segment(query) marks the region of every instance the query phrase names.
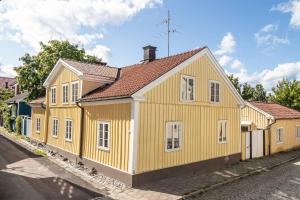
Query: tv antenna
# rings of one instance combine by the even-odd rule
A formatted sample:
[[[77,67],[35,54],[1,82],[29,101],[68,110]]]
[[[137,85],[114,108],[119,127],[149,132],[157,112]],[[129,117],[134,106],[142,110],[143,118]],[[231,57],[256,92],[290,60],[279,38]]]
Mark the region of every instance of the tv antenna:
[[[167,41],[168,53],[168,57],[170,54],[170,34],[173,33],[178,33],[177,29],[169,27],[171,26],[171,22],[170,11],[169,9],[168,12],[167,18],[162,21],[161,24],[166,24],[167,26]],[[162,35],[164,34],[160,34],[160,36]]]

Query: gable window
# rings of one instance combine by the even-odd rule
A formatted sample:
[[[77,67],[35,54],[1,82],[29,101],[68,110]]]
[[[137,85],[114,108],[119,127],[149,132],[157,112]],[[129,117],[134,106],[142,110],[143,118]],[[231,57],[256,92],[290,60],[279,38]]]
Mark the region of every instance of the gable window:
[[[296,128],[296,138],[299,139],[300,139],[300,125],[297,125]]]
[[[68,84],[63,84],[62,87],[62,103],[64,104],[68,103],[68,86],[69,88]]]
[[[58,128],[59,122],[57,118],[53,118],[52,121],[52,135],[53,137],[57,137],[58,135]]]
[[[77,81],[72,83],[71,94],[71,99],[72,103],[74,103],[78,100],[79,94],[79,82]]]
[[[65,122],[65,139],[69,141],[73,140],[72,139],[72,120],[68,119],[66,119]]]
[[[283,136],[284,132],[283,134],[283,128],[277,128],[276,137],[277,144],[278,143],[283,143]]]
[[[217,81],[210,81],[210,102],[215,103],[221,102],[220,101],[220,83]]]
[[[56,104],[56,87],[52,87],[51,90],[51,104]]]
[[[103,121],[99,121],[98,124],[97,128],[98,142],[98,148],[105,149],[103,150],[107,150],[109,149],[110,131],[110,123],[108,122]]]
[[[181,148],[182,142],[182,124],[179,122],[167,122],[166,125],[166,151],[171,151],[178,150]]]
[[[193,77],[183,75],[182,77],[181,75],[181,100],[184,101],[194,101],[195,99],[195,78]]]
[[[35,129],[38,134],[40,132],[41,124],[41,120],[38,116],[36,119],[36,124]]]
[[[225,143],[227,142],[227,138],[228,124],[227,120],[219,120],[218,123],[218,143]]]

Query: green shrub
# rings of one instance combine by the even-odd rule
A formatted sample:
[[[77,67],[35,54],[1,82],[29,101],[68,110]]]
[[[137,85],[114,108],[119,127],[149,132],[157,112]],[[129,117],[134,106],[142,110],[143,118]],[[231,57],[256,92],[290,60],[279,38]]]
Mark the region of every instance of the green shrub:
[[[22,120],[20,116],[19,115],[16,119],[16,133],[19,135],[21,135],[21,126]]]

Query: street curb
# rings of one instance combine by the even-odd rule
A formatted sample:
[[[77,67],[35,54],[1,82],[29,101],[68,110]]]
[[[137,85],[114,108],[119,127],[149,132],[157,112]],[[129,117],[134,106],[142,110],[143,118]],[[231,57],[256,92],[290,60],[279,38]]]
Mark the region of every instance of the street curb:
[[[197,190],[184,195],[180,198],[177,200],[183,200],[195,197],[197,195],[199,195],[227,184],[232,183],[241,179],[245,178],[265,172],[274,168],[282,165],[297,159],[300,158],[300,156],[295,156],[287,160],[280,162],[268,167],[264,167],[259,169],[253,170],[238,176],[222,181],[218,183],[213,184],[208,186],[203,187]]]

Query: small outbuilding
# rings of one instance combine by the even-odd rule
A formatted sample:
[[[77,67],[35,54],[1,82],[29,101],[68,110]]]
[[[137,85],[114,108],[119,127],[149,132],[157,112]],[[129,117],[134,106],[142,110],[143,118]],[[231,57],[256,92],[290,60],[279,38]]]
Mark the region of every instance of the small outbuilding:
[[[242,160],[253,158],[260,157],[267,155],[273,154],[278,152],[285,151],[295,148],[300,147],[300,112],[296,110],[275,103],[255,102],[247,102],[245,107],[242,110],[242,119],[241,123],[242,127]]]

